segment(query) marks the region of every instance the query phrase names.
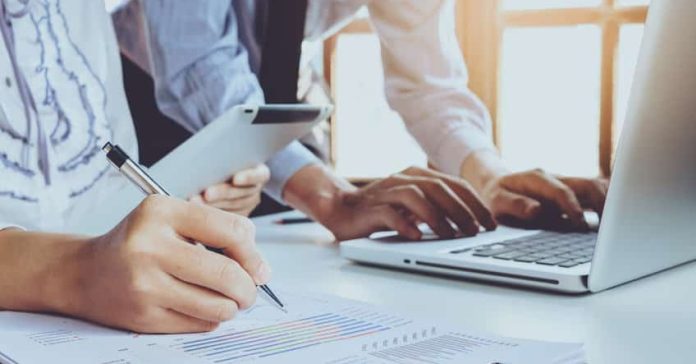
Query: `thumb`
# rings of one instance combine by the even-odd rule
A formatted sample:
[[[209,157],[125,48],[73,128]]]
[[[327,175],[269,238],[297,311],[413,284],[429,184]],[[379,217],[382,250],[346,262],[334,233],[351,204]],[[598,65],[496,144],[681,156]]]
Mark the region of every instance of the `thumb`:
[[[492,203],[492,209],[497,216],[505,216],[517,218],[523,220],[531,220],[537,217],[541,212],[542,207],[540,202],[531,198],[511,192],[503,189],[494,199]]]

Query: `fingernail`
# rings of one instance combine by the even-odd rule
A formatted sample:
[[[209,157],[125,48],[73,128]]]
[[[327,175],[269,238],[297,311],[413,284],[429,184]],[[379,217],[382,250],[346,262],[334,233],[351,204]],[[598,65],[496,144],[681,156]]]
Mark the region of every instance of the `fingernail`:
[[[264,284],[270,281],[271,275],[271,270],[269,264],[264,261],[262,261],[259,265],[255,275],[256,284]]]
[[[247,183],[248,182],[248,178],[246,174],[238,174],[240,175],[235,175],[233,179],[233,183],[236,185],[243,185]]]

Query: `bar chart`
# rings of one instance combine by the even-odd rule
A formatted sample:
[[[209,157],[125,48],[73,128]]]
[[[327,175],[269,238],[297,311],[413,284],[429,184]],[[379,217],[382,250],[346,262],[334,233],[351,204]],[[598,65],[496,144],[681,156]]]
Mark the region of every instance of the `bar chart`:
[[[413,343],[397,345],[393,347],[372,352],[369,355],[386,361],[398,363],[455,363],[460,361],[464,355],[474,352],[482,348],[493,344],[485,339],[453,333],[449,333]]]
[[[48,331],[35,333],[27,337],[36,343],[44,346],[48,346],[64,344],[83,340],[85,339],[75,334],[73,331],[65,329],[59,329]]]
[[[246,330],[232,330],[203,338],[179,342],[169,348],[197,357],[211,363],[231,363],[252,358],[266,358],[328,343],[370,335],[386,331],[403,324],[407,323],[402,319],[392,316],[359,309],[348,309],[338,312],[328,312],[266,326],[258,327]]]

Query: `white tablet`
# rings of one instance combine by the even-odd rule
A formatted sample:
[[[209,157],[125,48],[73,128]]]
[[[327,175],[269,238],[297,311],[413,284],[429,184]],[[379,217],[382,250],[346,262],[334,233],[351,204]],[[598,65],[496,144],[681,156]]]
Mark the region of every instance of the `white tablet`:
[[[214,184],[229,180],[236,172],[265,162],[290,143],[307,134],[321,121],[328,118],[334,108],[330,105],[315,106],[309,105],[241,105],[233,108],[203,128],[150,168],[147,172],[173,196],[186,199]],[[141,191],[123,178],[125,183],[106,200],[98,203],[105,208],[79,222],[79,226],[68,226],[66,231],[88,234],[103,234],[114,226],[128,214],[144,197]]]
[[[332,106],[290,105],[265,105],[261,106],[241,105],[230,110],[198,132],[192,137],[151,167],[149,172],[171,195],[183,198],[189,197],[212,185],[230,179],[234,173],[265,162],[293,141],[309,133],[315,125],[328,117],[332,110]]]

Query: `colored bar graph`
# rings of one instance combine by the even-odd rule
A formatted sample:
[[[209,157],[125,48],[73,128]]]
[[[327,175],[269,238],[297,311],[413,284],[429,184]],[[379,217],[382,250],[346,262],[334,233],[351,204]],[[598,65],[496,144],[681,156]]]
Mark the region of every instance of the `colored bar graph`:
[[[204,338],[177,343],[171,348],[200,358],[212,363],[232,363],[238,360],[253,358],[264,358],[331,342],[369,335],[391,329],[388,324],[398,322],[387,316],[366,314],[365,312],[343,312],[341,313],[327,313],[253,329],[228,332]]]

